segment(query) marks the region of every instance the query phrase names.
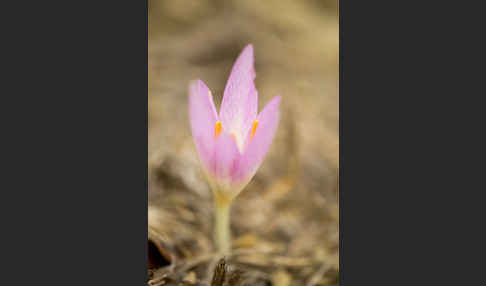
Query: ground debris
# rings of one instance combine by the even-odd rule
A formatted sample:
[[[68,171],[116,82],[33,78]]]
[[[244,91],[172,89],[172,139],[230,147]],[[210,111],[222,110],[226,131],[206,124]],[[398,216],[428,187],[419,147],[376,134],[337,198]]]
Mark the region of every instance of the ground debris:
[[[148,285],[204,286],[219,285],[223,286],[268,285],[277,286],[338,285],[339,261],[338,154],[339,132],[338,109],[338,21],[337,2],[309,0],[229,1],[189,0],[167,1],[149,0],[148,116],[149,206],[148,220],[149,230],[150,265]],[[213,246],[213,208],[212,195],[197,157],[190,130],[188,111],[187,88],[190,80],[200,78],[211,88],[217,109],[220,104],[228,74],[238,54],[247,43],[253,43],[255,51],[255,68],[260,110],[276,93],[282,96],[280,124],[274,142],[261,167],[249,184],[236,199],[231,210],[231,227],[233,238],[233,253],[225,257],[222,263]],[[278,3],[279,13],[274,12]]]

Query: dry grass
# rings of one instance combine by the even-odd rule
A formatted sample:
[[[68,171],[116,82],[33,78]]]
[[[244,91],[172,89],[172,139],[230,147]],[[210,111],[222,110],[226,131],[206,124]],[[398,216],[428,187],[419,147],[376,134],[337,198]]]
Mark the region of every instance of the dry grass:
[[[337,199],[338,153],[338,24],[336,3],[332,1],[293,1],[289,0],[257,1],[163,1],[149,0],[149,236],[158,255],[152,255],[149,285],[338,285],[338,208]],[[200,78],[209,86],[215,96],[215,102],[219,105],[226,80],[234,60],[246,43],[253,43],[256,57],[256,84],[260,97],[260,109],[276,94],[282,95],[282,118],[276,138],[264,163],[252,181],[235,201],[231,218],[235,252],[223,263],[213,254],[212,237],[212,204],[211,193],[202,175],[190,133],[187,102],[187,87],[190,80]]]

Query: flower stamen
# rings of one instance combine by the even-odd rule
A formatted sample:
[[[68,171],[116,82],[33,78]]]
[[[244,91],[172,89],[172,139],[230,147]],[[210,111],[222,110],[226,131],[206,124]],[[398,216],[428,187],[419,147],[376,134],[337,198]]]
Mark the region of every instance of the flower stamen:
[[[258,125],[259,121],[257,120],[255,120],[252,125],[252,127],[250,135],[250,140],[252,140],[256,132]]]
[[[241,154],[243,152],[243,148],[242,141],[239,140],[239,138],[236,133],[231,133],[231,135],[237,146],[237,147]]]
[[[215,125],[214,135],[216,139],[219,136],[222,131],[222,125],[220,121],[217,121]]]

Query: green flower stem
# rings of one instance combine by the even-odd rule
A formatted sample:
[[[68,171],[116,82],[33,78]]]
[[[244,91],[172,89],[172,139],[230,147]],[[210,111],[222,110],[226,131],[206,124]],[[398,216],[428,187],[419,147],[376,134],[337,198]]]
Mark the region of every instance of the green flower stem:
[[[216,246],[219,252],[224,254],[228,254],[231,249],[231,244],[230,221],[230,216],[231,200],[221,200],[217,198],[215,200],[215,238]]]

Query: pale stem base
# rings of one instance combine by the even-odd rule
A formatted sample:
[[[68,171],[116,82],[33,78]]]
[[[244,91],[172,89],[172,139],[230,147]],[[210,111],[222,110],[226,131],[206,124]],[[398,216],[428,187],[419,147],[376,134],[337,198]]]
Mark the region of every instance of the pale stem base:
[[[215,240],[217,249],[220,253],[227,254],[230,252],[231,248],[230,217],[230,213],[231,201],[227,201],[223,202],[221,201],[215,200]]]

